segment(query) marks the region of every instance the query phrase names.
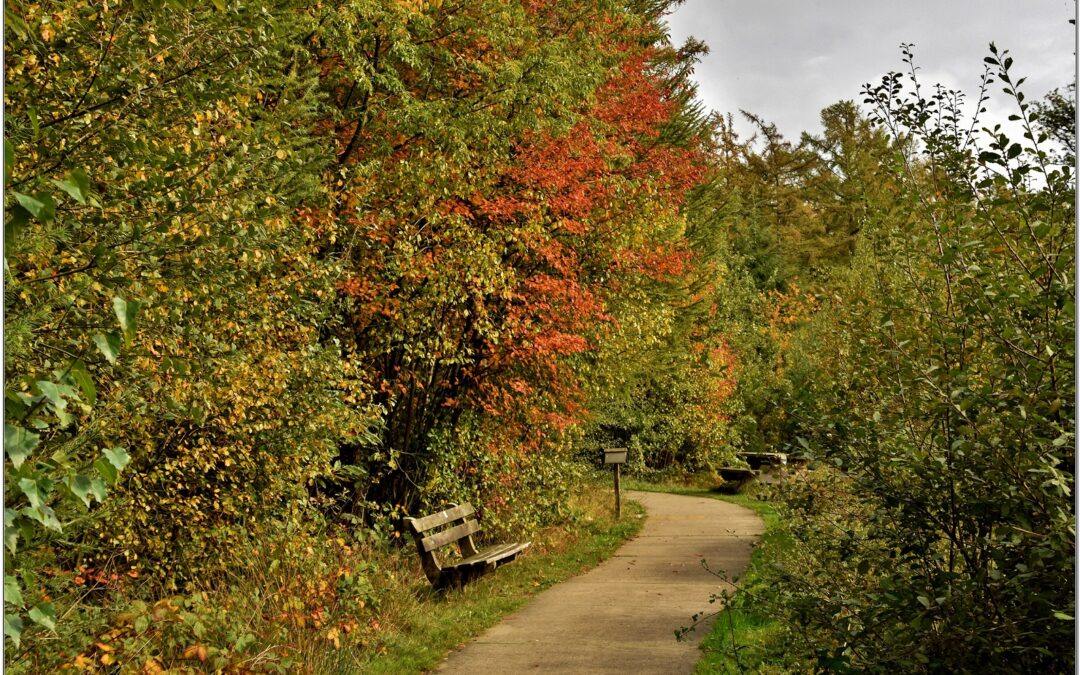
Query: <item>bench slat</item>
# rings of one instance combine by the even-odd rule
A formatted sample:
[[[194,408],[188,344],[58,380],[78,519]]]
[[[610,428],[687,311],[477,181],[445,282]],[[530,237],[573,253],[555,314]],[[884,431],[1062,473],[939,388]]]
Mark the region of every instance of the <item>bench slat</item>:
[[[465,503],[444,511],[435,514],[420,518],[409,518],[407,520],[413,528],[415,533],[421,533],[430,529],[473,514],[475,511],[471,504]]]
[[[531,542],[523,543],[512,543],[493,546],[485,549],[473,556],[468,557],[454,564],[454,567],[470,565],[483,562],[497,561],[519,552],[529,547]]]
[[[468,520],[466,522],[425,538],[421,539],[421,546],[424,552],[430,552],[440,547],[453,542],[480,531],[481,528],[479,522],[475,520]]]

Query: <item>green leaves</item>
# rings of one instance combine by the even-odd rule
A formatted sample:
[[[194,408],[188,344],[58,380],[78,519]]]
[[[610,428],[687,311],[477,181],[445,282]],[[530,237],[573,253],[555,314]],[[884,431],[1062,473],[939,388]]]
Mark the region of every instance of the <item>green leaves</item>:
[[[78,399],[78,391],[67,385],[44,380],[36,382],[35,386],[47,402],[47,407],[51,409],[58,419],[61,427],[66,427],[74,421],[74,416],[67,411],[68,397]]]
[[[4,535],[5,545],[12,555],[16,553],[19,535],[17,525],[17,512],[10,508],[4,507]]]
[[[122,336],[114,332],[94,335],[93,340],[99,351],[111,364],[116,364],[123,343],[130,345],[134,337],[136,329],[136,318],[141,306],[140,302],[126,300],[119,296],[115,296],[112,301],[113,310],[121,329]]]
[[[68,486],[72,493],[83,502],[88,509],[91,503],[92,485],[90,479],[80,473],[69,479]]]
[[[92,338],[99,351],[111,364],[116,364],[118,355],[121,347],[121,338],[117,333],[110,332],[105,334],[97,334]]]
[[[17,14],[9,10],[5,9],[4,14],[5,22],[5,26],[11,30],[19,39],[27,39],[30,35],[30,29],[26,21]]]
[[[97,398],[97,393],[95,384],[91,375],[87,370],[85,365],[80,361],[75,361],[70,366],[68,370],[68,375],[73,382],[78,386],[86,403],[90,406],[95,405]]]
[[[796,391],[811,383],[822,398],[812,410],[782,409],[826,454],[843,466],[843,484],[793,491],[787,501],[798,552],[782,561],[794,581],[785,591],[795,596],[791,607],[810,608],[813,642],[847,645],[857,655],[856,670],[900,672],[930,668],[952,672],[977,669],[987,661],[1016,672],[1073,670],[1072,656],[1054,646],[1072,639],[1069,621],[1049,621],[1052,606],[1070,596],[1075,566],[1073,513],[1074,411],[1061,403],[1074,397],[1074,279],[1056,274],[1062,259],[1075,268],[1074,188],[1057,182],[1034,145],[1039,134],[1025,129],[1025,140],[1015,141],[999,128],[979,140],[967,131],[979,128],[943,90],[929,96],[904,83],[908,78],[890,76],[868,96],[883,127],[894,130],[901,153],[889,170],[901,193],[888,208],[867,215],[851,270],[840,270],[837,301],[817,318],[821,330],[796,353],[816,367],[790,384]],[[1019,109],[1012,121],[1027,125],[1019,77],[1007,93]],[[867,533],[857,544],[835,535],[846,528]],[[859,618],[858,626],[836,622],[839,608]],[[988,62],[1007,70],[1013,60],[997,52]],[[860,633],[867,625],[891,626],[872,639]],[[839,570],[856,572],[859,583],[835,579]],[[813,579],[821,587],[804,592],[790,589]],[[800,367],[793,357],[783,364],[790,374]]]
[[[4,575],[4,607],[11,606],[17,609],[23,608],[24,602],[20,585],[17,578],[12,575]],[[16,613],[4,613],[4,632],[18,648],[24,627],[21,617]]]
[[[51,503],[54,499],[57,482],[39,472],[19,478],[16,484],[30,506],[19,510],[4,508],[4,530],[5,544],[11,553],[15,554],[20,533],[28,519],[56,532],[61,532],[63,528]],[[60,483],[67,488],[67,493],[85,508],[90,508],[92,497],[102,503],[107,495],[107,484],[115,483],[120,473],[130,462],[130,456],[125,448],[119,446],[104,449],[101,456],[92,465],[100,477],[93,477],[82,472],[73,471]]]
[[[33,607],[29,612],[29,616],[34,622],[51,631],[55,631],[56,621],[56,614],[54,605],[49,602],[42,602]]]
[[[32,508],[38,509],[44,504],[45,496],[49,494],[52,485],[46,481],[39,482],[39,480],[28,478],[23,478],[18,481],[19,488],[28,499]]]
[[[94,467],[104,479],[110,485],[115,483],[118,477],[118,472],[114,465],[105,458],[100,458],[94,462]]]
[[[21,635],[23,631],[23,624],[22,619],[18,615],[5,613],[4,618],[4,632],[6,636],[10,638],[16,647],[19,647],[21,643]]]
[[[32,196],[13,191],[12,193],[20,207],[41,223],[47,223],[52,221],[55,217],[56,205],[53,199],[50,195],[43,193]]]
[[[20,515],[26,516],[46,528],[58,533],[64,530],[55,512],[50,506],[44,505],[40,506],[25,508],[20,511]],[[44,496],[38,487],[36,498],[40,500]]]
[[[75,169],[69,173],[67,177],[59,180],[55,179],[51,182],[74,199],[81,204],[85,204],[89,196],[90,188],[90,184],[89,177],[83,169]]]
[[[105,480],[110,484],[114,484],[118,477],[119,473],[130,461],[130,457],[125,448],[119,447],[104,450],[101,457],[94,464],[94,466]]]
[[[40,443],[39,435],[20,427],[4,424],[4,441],[5,451],[16,469],[19,469],[30,454]]]
[[[5,575],[4,580],[4,603],[14,605],[18,607],[22,607],[24,603],[22,597],[21,588],[16,577],[9,575]]]
[[[120,324],[123,335],[126,343],[130,343],[134,336],[136,327],[136,316],[140,308],[140,303],[133,301],[128,301],[118,296],[113,298],[113,304],[114,312]]]
[[[130,457],[126,449],[122,447],[109,448],[103,451],[103,455],[116,470],[118,472],[124,469],[130,461]]]

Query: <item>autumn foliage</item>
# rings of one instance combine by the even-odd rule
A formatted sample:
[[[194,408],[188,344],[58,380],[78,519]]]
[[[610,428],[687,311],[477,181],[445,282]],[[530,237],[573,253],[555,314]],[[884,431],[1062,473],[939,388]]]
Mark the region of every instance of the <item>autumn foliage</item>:
[[[6,306],[6,531],[11,662],[39,670],[49,660],[36,646],[91,578],[98,592],[153,599],[237,568],[236,554],[259,533],[347,522],[356,536],[393,541],[398,516],[466,497],[481,506],[490,527],[533,527],[557,517],[595,439],[585,440],[612,400],[629,396],[627,351],[681,353],[675,317],[705,276],[704,251],[688,237],[688,199],[709,180],[711,130],[693,102],[688,75],[698,48],[675,49],[661,22],[667,3],[352,2],[331,4],[286,0],[264,8],[224,0],[196,8],[158,2],[73,3],[10,3],[5,44]],[[703,336],[685,366],[716,374],[694,400],[700,414],[715,420],[731,390],[726,343]],[[170,618],[195,610],[177,603],[141,605],[167,635]],[[78,654],[108,667],[119,655],[101,646]],[[218,660],[220,652],[197,648],[184,659]],[[135,638],[126,624],[105,641]]]

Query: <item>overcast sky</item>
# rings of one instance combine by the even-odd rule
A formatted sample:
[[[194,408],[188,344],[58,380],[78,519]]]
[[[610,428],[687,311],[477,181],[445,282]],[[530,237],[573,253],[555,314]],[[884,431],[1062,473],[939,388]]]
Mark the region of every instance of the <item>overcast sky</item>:
[[[696,69],[700,97],[713,111],[738,114],[739,109],[749,110],[776,124],[785,135],[795,141],[802,131],[820,132],[819,110],[843,98],[859,101],[863,83],[877,83],[889,71],[902,69],[900,42],[912,43],[924,83],[939,82],[974,97],[991,40],[1012,53],[1014,76],[1028,76],[1024,89],[1029,102],[1074,79],[1076,28],[1067,21],[1075,16],[1076,0],[908,0],[902,4],[876,0],[688,0],[668,18],[674,44],[681,44],[691,35],[707,42],[711,52]]]

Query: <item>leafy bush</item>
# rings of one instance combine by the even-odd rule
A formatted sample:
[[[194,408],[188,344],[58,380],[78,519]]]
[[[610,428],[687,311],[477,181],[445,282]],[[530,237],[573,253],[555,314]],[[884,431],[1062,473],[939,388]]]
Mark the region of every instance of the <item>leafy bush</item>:
[[[893,169],[902,197],[895,209],[862,231],[851,269],[805,347],[831,385],[819,389],[817,422],[805,420],[815,453],[842,468],[842,476],[800,482],[786,489],[789,530],[799,544],[783,562],[771,594],[792,633],[805,632],[804,648],[824,669],[884,672],[960,672],[992,666],[1001,672],[1070,671],[1075,659],[1068,645],[1074,624],[1073,402],[1074,243],[1072,178],[1068,167],[1054,165],[1032,111],[1010,73],[1012,59],[993,47],[979,107],[994,80],[1015,100],[1025,140],[1014,143],[1000,127],[976,134],[977,124],[963,118],[960,95],[939,88],[924,92],[907,51],[911,89],[896,72],[866,91],[877,120],[892,132],[899,159]]]

